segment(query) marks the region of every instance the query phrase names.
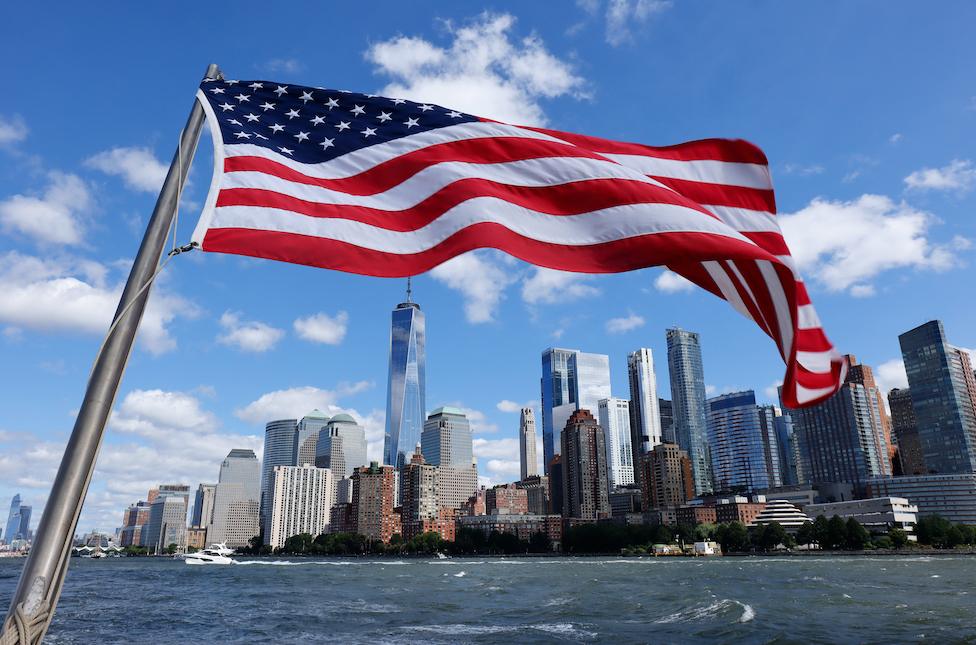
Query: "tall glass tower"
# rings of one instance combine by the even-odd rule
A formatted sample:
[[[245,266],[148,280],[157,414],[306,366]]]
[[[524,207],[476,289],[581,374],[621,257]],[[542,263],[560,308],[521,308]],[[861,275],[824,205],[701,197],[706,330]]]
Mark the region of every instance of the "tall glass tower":
[[[9,544],[16,538],[19,532],[20,525],[21,497],[17,493],[12,499],[8,515],[7,523],[2,535],[3,539]]]
[[[638,471],[641,457],[662,442],[661,414],[657,392],[656,375],[654,370],[652,349],[641,348],[628,354],[628,377],[630,389],[630,421],[633,470]]]
[[[750,390],[720,395],[708,400],[708,434],[712,465],[713,482],[718,491],[749,492],[770,487],[770,479],[766,462],[760,411],[757,406],[754,392]]]
[[[387,399],[386,430],[384,442],[384,464],[401,467],[409,461],[409,457],[420,440],[425,420],[426,403],[425,398],[425,317],[418,304],[411,301],[408,281],[407,301],[396,306],[392,313],[392,321]]]
[[[711,461],[707,439],[707,408],[699,334],[672,327],[666,331],[669,370],[671,385],[674,432],[679,446],[687,452],[692,464],[692,476],[696,495],[711,492],[713,488],[711,470]]]

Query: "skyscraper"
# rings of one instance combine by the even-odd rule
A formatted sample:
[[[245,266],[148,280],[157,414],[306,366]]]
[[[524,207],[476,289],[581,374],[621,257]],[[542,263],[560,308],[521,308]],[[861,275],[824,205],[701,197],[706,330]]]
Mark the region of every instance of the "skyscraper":
[[[544,461],[547,471],[553,456],[559,453],[561,444],[560,434],[571,413],[582,408],[596,414],[598,401],[611,396],[610,383],[609,356],[600,354],[592,354],[569,349],[549,348],[542,353],[542,378],[541,382]]]
[[[662,443],[677,443],[674,430],[673,405],[671,400],[658,397],[658,401],[660,422],[662,433]]]
[[[353,497],[351,509],[351,516],[356,532],[370,539],[388,542],[394,533],[400,533],[401,529],[399,518],[394,512],[394,492],[396,487],[395,468],[387,465],[381,466],[374,461],[368,466],[356,468],[352,476],[353,484]]]
[[[572,413],[561,434],[561,457],[563,469],[563,516],[593,521],[611,517],[611,511],[609,502],[605,439],[603,430],[588,410],[582,409]]]
[[[408,282],[407,302],[398,304],[392,313],[392,319],[387,399],[386,430],[384,441],[384,463],[401,468],[408,460],[411,452],[420,438],[425,419],[426,404],[425,393],[425,317],[418,304],[411,302]]]
[[[630,393],[629,409],[630,413],[631,440],[634,469],[638,471],[641,457],[662,442],[661,414],[657,389],[652,350],[648,348],[641,348],[628,355],[628,373]]]
[[[871,394],[880,424],[881,433],[877,437],[877,449],[881,451],[883,443],[887,451],[889,461],[893,468],[897,461],[897,446],[892,439],[891,422],[883,400],[883,395],[874,378],[872,367],[859,363],[854,355],[845,355],[849,367],[847,378],[849,382],[862,384]]]
[[[437,467],[427,463],[420,451],[415,451],[412,455],[409,463],[405,465],[401,472],[401,506],[403,537],[408,540],[425,532],[428,526],[438,519],[437,486]]]
[[[716,491],[749,492],[770,487],[770,482],[767,470],[763,442],[763,431],[754,392],[749,390],[721,395],[707,400],[709,410],[707,422],[708,440],[711,455],[713,483]]]
[[[283,419],[267,423],[261,467],[260,492],[260,510],[262,533],[268,537],[270,530],[270,493],[274,467],[280,465],[293,465],[296,453],[297,419]]]
[[[161,491],[152,504],[150,510],[148,523],[143,530],[140,540],[140,545],[148,547],[150,554],[161,554],[173,544],[178,550],[186,545],[187,498],[179,495],[171,495]]]
[[[226,542],[229,547],[235,548],[247,545],[250,539],[260,534],[261,530],[259,509],[260,505],[261,465],[253,451],[248,449],[232,449],[221,464],[213,501],[213,520],[208,533],[208,540],[213,543]]]
[[[536,426],[534,416],[534,410],[530,407],[526,407],[521,410],[519,430],[520,448],[520,467],[521,480],[524,480],[528,477],[538,475],[536,447]]]
[[[460,508],[478,488],[477,471],[473,454],[473,440],[469,422],[463,411],[457,408],[446,406],[434,410],[425,422],[420,442],[422,453],[426,462],[438,468],[438,505],[443,508]]]
[[[679,446],[687,452],[692,464],[692,473],[696,496],[712,491],[711,461],[707,439],[707,408],[700,339],[699,334],[677,328],[667,329],[668,360],[672,399],[672,408],[675,437]]]
[[[948,343],[941,321],[934,320],[902,334],[899,338],[915,415],[924,464],[929,473],[938,474],[966,473],[976,471],[976,385],[968,355]]]
[[[212,484],[200,483],[195,495],[191,524],[192,526],[207,529],[213,521],[213,508],[216,485]]]
[[[694,491],[690,460],[685,452],[675,443],[663,443],[658,445],[649,453],[643,456],[641,464],[643,471],[641,486],[644,510],[656,509],[660,510],[677,507],[694,497]]]
[[[271,495],[271,526],[269,544],[272,548],[281,548],[289,537],[305,533],[316,536],[326,531],[330,523],[330,513],[334,496],[334,480],[330,469],[305,464],[301,466],[275,466],[273,473],[273,483]]]
[[[33,538],[30,530],[30,523],[32,512],[32,506],[22,504],[20,508],[19,538],[23,540],[29,540]]]
[[[9,509],[6,527],[2,535],[4,541],[9,544],[14,540],[18,538],[20,523],[20,514],[21,498],[19,494],[15,494],[12,499]]]
[[[898,445],[898,453],[902,474],[907,476],[916,475],[922,475],[927,473],[923,456],[921,443],[910,391],[908,388],[894,388],[888,392],[889,407],[891,411],[892,431]]]
[[[316,450],[321,430],[330,422],[330,418],[317,409],[303,416],[297,425],[293,457],[290,464],[299,466],[307,464],[315,465]]]
[[[321,429],[318,438],[314,464],[319,467],[331,469],[334,478],[337,482],[345,478],[350,477],[354,469],[367,464],[367,443],[365,435],[365,429],[355,421],[353,417],[344,413],[340,413],[332,418],[325,427]]]
[[[783,472],[784,464],[781,458],[781,453],[776,425],[776,420],[782,415],[780,410],[777,406],[768,405],[758,407],[764,459],[770,487],[778,487],[784,485]]]
[[[609,482],[612,487],[629,485],[635,483],[634,453],[631,443],[633,435],[630,425],[632,417],[627,399],[609,398],[598,401],[598,422],[603,429],[606,448],[606,460]]]

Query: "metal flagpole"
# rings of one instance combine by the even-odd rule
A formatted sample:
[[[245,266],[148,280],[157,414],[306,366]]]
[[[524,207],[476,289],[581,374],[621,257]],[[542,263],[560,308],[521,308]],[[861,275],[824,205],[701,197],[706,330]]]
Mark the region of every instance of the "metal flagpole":
[[[86,392],[14,596],[0,635],[0,644],[34,645],[43,638],[54,612],[64,580],[74,533],[92,475],[106,424],[120,384],[151,289],[146,284],[154,278],[198,141],[205,116],[201,106],[196,99],[159,196],[124,290],[109,333],[92,369]],[[219,78],[219,67],[211,63],[206,70],[206,78]]]

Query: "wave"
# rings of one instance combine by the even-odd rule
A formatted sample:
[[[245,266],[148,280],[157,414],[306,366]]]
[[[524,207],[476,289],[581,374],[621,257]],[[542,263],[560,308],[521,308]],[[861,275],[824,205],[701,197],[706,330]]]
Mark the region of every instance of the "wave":
[[[752,621],[755,617],[755,611],[752,606],[735,600],[727,599],[721,599],[708,604],[685,608],[655,621],[658,624],[667,624],[699,621],[720,616],[727,613],[735,607],[741,608],[742,612],[735,622],[744,623]]]
[[[508,634],[529,631],[537,631],[546,633],[587,638],[596,638],[598,634],[571,623],[540,623],[539,624],[483,625],[450,624],[406,626],[401,629],[413,632],[430,632],[442,635],[459,636],[465,636],[499,634]]]

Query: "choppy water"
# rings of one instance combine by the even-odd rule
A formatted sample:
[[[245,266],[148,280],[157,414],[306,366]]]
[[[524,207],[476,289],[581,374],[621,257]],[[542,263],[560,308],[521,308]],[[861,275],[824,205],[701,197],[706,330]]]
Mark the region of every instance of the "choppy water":
[[[802,558],[626,559],[597,558],[405,560],[259,560],[226,567],[193,567],[168,559],[74,560],[48,643],[203,643],[314,642],[357,643],[573,643],[577,642],[652,643],[726,642],[731,643],[824,643],[976,642],[976,557],[808,557]],[[0,606],[7,608],[23,560],[0,559]]]

